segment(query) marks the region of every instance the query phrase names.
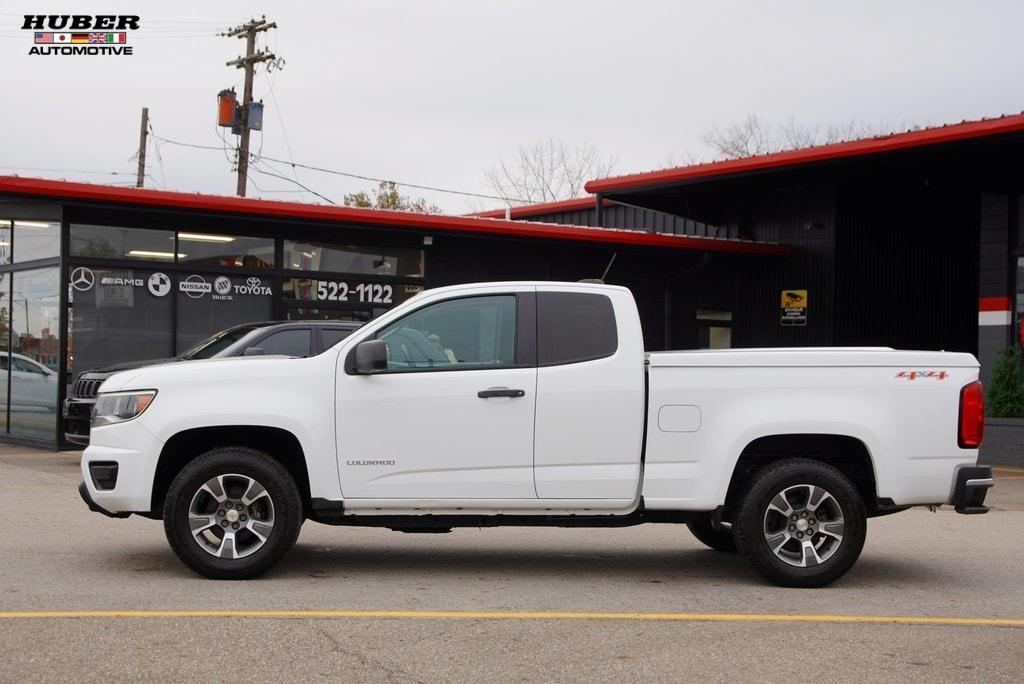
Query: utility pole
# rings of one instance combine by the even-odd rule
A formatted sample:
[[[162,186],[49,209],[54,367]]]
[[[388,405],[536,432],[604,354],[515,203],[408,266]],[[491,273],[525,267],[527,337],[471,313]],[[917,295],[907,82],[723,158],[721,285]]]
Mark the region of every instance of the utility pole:
[[[141,117],[140,136],[138,154],[137,176],[136,187],[142,188],[144,186],[145,166],[148,129],[148,107],[143,107]]]
[[[239,114],[240,144],[239,143],[237,170],[238,178],[236,195],[245,196],[246,192],[250,135],[249,118],[252,95],[254,68],[256,64],[275,59],[275,55],[265,51],[256,52],[256,37],[258,33],[277,27],[276,23],[266,21],[264,16],[258,20],[254,19],[221,34],[222,36],[246,38],[246,55],[225,63],[229,66],[245,69],[243,99]]]

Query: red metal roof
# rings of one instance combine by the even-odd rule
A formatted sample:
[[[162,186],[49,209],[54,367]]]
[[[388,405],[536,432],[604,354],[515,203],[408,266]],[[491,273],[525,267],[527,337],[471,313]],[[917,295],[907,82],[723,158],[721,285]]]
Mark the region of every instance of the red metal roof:
[[[282,218],[348,223],[429,232],[441,232],[535,239],[546,239],[631,246],[769,255],[790,255],[793,249],[788,245],[736,240],[658,234],[616,229],[502,220],[481,217],[451,216],[275,201],[269,200],[134,188],[11,176],[0,176],[0,194],[22,195],[147,207],[156,207]]]
[[[607,193],[709,179],[721,176],[784,168],[819,162],[877,154],[1024,131],[1024,113],[991,119],[964,122],[851,141],[811,147],[749,157],[592,180],[585,184],[586,191],[593,193]]]
[[[596,198],[592,196],[556,201],[539,203],[513,207],[509,211],[510,217],[514,219],[540,215],[590,209],[595,207]],[[504,218],[506,214],[506,209],[496,209],[470,213],[468,216],[472,216],[488,218]],[[603,206],[608,206],[613,203],[604,200]]]

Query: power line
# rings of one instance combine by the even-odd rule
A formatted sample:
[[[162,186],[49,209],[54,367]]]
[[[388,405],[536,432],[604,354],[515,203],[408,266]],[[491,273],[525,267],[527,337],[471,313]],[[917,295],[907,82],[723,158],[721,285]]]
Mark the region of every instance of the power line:
[[[258,162],[254,162],[252,168],[259,173],[291,182],[308,192],[321,198],[333,205],[337,205],[337,203],[329,198],[309,188],[300,182],[285,176],[262,169],[258,166]]]
[[[289,165],[294,167],[371,182],[382,183],[393,183],[397,186],[470,197],[528,203],[529,201],[524,199],[469,192],[437,187],[351,173],[304,163],[285,160],[262,155],[261,159]],[[176,145],[199,149],[222,150],[220,147],[181,142],[155,135],[154,136],[165,142]]]
[[[9,169],[17,171],[36,171],[45,172],[68,173],[103,175],[135,175],[136,172],[103,171],[91,170],[68,169],[52,168],[13,166],[0,166],[0,169]]]

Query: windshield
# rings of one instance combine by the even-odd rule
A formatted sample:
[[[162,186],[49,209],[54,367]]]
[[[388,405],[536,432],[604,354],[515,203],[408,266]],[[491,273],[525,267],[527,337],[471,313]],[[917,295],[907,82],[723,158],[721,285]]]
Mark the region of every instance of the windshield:
[[[186,352],[181,357],[189,360],[212,358],[260,326],[241,326],[217,333]]]

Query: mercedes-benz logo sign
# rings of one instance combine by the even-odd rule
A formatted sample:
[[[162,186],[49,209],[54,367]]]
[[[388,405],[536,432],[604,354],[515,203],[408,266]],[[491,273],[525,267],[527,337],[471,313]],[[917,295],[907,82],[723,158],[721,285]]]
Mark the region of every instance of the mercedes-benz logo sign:
[[[162,297],[168,294],[171,290],[172,285],[169,276],[161,272],[154,272],[149,278],[147,284],[149,292],[156,297]]]
[[[231,291],[232,284],[230,279],[225,276],[218,276],[214,282],[214,290],[219,295],[228,295]]]
[[[79,291],[88,291],[95,285],[95,276],[92,270],[86,267],[77,267],[71,272],[70,281],[73,288]]]
[[[247,285],[251,288],[255,288],[261,286],[261,279],[254,276],[247,279]]]

